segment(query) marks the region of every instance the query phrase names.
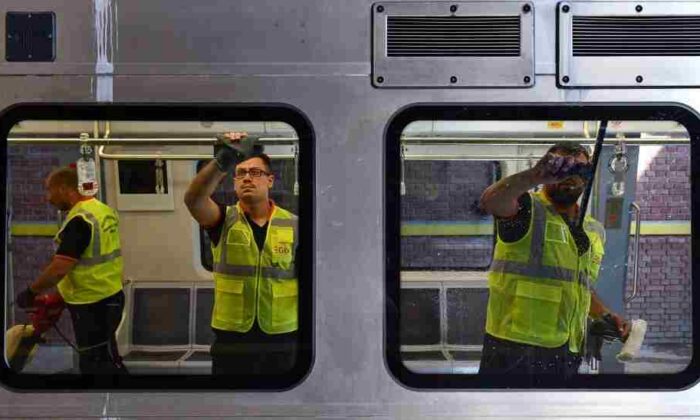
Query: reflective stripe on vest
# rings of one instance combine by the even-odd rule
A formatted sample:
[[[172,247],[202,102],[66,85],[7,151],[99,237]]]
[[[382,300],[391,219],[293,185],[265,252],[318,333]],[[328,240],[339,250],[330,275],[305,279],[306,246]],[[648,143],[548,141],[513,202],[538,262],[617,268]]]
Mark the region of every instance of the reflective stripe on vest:
[[[494,259],[490,268],[490,271],[511,274],[515,274],[530,277],[544,277],[556,280],[570,282],[575,280],[576,276],[576,271],[562,267],[550,266],[543,266],[542,261],[546,220],[546,215],[544,207],[538,200],[532,198],[533,210],[532,237],[531,241],[529,262],[524,263],[513,261]]]
[[[568,228],[562,234],[563,241],[556,239],[557,226],[565,226],[556,212],[540,194],[531,194],[532,211],[530,228],[524,237],[512,243],[504,243],[498,238],[489,275],[490,296],[487,311],[487,332],[492,335],[517,342],[546,347],[557,347],[569,341],[569,349],[578,353],[590,301],[590,294],[600,265],[593,265],[591,256],[598,253],[602,256],[602,225],[587,217],[585,226],[590,245],[586,253],[579,257],[575,242]],[[552,225],[552,232],[547,231],[548,225]]]
[[[215,297],[211,324],[213,328],[230,331],[243,332],[249,331],[256,320],[263,331],[269,334],[290,332],[297,329],[297,302],[298,289],[294,261],[294,251],[298,237],[296,216],[281,208],[275,206],[269,221],[263,250],[258,249],[253,232],[240,207],[236,205],[227,208],[219,242],[212,249],[214,260],[213,268],[215,283]]]
[[[121,256],[121,249],[117,249],[105,255],[100,255],[101,237],[101,229],[99,229],[100,223],[91,213],[81,210],[75,214],[88,219],[91,223],[93,227],[97,226],[99,228],[93,230],[92,251],[92,257],[81,257],[78,261],[76,265],[83,266],[93,266],[107,262]]]
[[[91,227],[92,234],[88,245],[72,269],[57,285],[58,291],[66,302],[73,304],[85,304],[94,303],[113,295],[122,289],[123,262],[121,256],[118,217],[112,209],[95,199],[90,199],[76,203],[69,213],[64,223],[55,238],[56,243],[60,243],[60,234],[70,221],[77,217],[83,218]],[[114,224],[105,224],[108,220]],[[102,249],[103,242],[106,248]]]

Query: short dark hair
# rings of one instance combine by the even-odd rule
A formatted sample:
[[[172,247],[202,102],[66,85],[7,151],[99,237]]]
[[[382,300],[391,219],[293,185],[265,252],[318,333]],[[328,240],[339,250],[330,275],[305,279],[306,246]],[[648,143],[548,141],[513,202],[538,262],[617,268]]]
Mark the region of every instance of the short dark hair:
[[[245,158],[246,161],[255,158],[259,158],[263,161],[266,171],[272,174],[271,161],[270,157],[266,154],[262,152],[257,152],[250,155],[246,160]]]
[[[548,153],[562,153],[569,156],[574,156],[583,153],[586,157],[589,162],[591,159],[590,155],[587,149],[579,143],[573,142],[558,142],[549,148]]]
[[[52,171],[48,176],[48,182],[49,186],[54,185],[58,185],[67,187],[73,189],[77,191],[78,187],[78,180],[77,171],[75,168],[67,167],[62,167]]]

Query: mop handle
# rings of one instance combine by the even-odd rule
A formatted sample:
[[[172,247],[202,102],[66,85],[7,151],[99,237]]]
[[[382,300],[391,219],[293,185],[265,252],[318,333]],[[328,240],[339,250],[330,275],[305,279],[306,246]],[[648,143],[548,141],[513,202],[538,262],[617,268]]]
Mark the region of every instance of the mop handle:
[[[586,185],[580,209],[579,215],[578,226],[582,227],[586,213],[590,196],[595,178],[595,174],[596,172],[603,141],[605,136],[608,120],[602,120],[599,127],[592,159],[592,174]]]

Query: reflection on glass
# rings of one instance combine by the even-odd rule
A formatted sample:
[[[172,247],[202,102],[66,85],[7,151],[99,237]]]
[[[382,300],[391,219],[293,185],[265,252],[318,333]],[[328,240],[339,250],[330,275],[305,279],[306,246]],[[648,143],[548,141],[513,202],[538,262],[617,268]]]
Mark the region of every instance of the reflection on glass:
[[[10,209],[8,303],[5,354],[13,370],[25,373],[150,374],[207,374],[213,373],[284,374],[296,364],[298,343],[297,216],[296,131],[285,123],[240,122],[224,123],[111,121],[23,121],[10,132],[8,151],[8,188]],[[94,144],[93,157],[98,164],[98,195],[93,198],[80,195],[74,162],[80,158],[81,137]],[[226,141],[226,133],[247,133],[248,150]],[[234,167],[248,172],[238,180],[232,176]],[[97,141],[109,135],[109,146]]]
[[[674,122],[616,122],[607,133],[594,177],[589,174],[595,133],[581,140],[580,130],[597,126],[579,121],[563,122],[567,130],[553,129],[542,121],[416,121],[403,131],[401,178],[407,188],[402,200],[400,333],[402,357],[407,368],[422,373],[552,374],[561,377],[583,374],[643,373],[675,373],[687,367],[691,354],[689,146],[686,129]],[[585,221],[579,225],[579,206],[590,182],[591,191]],[[636,208],[640,208],[640,230],[636,229]]]

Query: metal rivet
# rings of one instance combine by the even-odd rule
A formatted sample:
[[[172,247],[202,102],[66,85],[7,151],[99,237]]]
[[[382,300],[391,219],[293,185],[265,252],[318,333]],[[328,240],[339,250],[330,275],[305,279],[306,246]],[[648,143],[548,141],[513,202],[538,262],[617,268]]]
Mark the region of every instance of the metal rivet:
[[[525,76],[523,80],[525,84],[526,82],[526,84],[529,83],[530,83],[531,79],[529,76]]]
[[[376,10],[380,13],[384,11],[384,7],[380,5],[378,5]]]
[[[7,37],[8,39],[12,39],[12,35],[10,34],[8,34]]]
[[[383,83],[384,79],[384,78],[380,76],[379,77],[378,76],[376,80],[377,82],[378,83]]]
[[[457,11],[458,7],[457,5],[453,5],[451,6],[450,7],[450,12],[455,13]]]
[[[637,5],[635,8],[636,11],[638,12],[642,12],[643,8],[641,5]]]
[[[52,39],[53,38],[52,34],[48,34],[48,39]]]
[[[451,84],[452,83],[456,83],[457,82],[457,78],[456,76],[452,76],[450,79]]]
[[[562,78],[562,82],[564,83],[568,83],[570,80],[568,76],[563,76]]]
[[[28,18],[31,18],[32,17],[31,12],[29,15],[28,13]]]
[[[529,4],[525,4],[522,8],[522,11],[525,13],[529,13],[531,10],[531,6]]]
[[[32,54],[28,54],[28,58],[32,58]]]
[[[636,82],[639,83],[643,82],[643,77],[641,75],[637,75],[639,76],[636,76]]]
[[[564,5],[562,8],[562,12],[564,13],[568,13],[570,9],[571,8],[567,5]]]

